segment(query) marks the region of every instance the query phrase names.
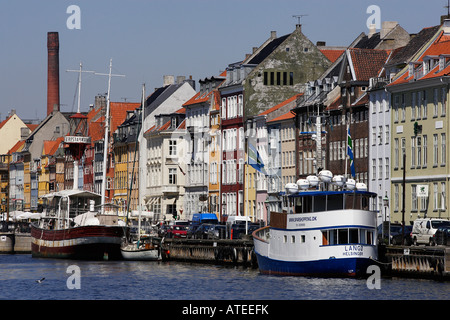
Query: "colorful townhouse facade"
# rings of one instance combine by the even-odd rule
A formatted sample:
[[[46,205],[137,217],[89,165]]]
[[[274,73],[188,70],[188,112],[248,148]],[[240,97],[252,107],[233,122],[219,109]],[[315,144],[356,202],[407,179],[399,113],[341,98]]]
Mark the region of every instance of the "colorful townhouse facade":
[[[391,83],[385,87],[391,93],[392,108],[391,125],[393,129],[391,141],[391,192],[392,204],[390,209],[391,221],[403,222],[407,223],[421,217],[449,218],[448,201],[447,193],[449,180],[448,151],[448,112],[450,56],[450,20],[445,20],[433,35],[414,55],[403,69],[396,74]],[[405,180],[402,178],[405,170]]]

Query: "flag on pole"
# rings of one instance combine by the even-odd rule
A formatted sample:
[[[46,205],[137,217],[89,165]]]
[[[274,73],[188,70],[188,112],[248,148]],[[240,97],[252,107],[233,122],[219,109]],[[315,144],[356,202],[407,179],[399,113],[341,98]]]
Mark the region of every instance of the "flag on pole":
[[[248,164],[250,165],[256,170],[266,175],[267,175],[265,170],[263,161],[259,153],[253,145],[249,142],[248,143]]]
[[[350,165],[351,173],[352,177],[355,177],[356,173],[355,174],[354,158],[352,144],[352,140],[350,132],[350,128],[348,128],[347,141],[347,153],[350,159]]]

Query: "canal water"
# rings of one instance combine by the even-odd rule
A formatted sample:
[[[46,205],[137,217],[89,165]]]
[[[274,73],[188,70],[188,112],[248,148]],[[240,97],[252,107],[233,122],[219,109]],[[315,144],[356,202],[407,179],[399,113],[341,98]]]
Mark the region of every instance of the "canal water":
[[[381,278],[380,289],[369,289],[365,279],[346,279],[272,276],[261,275],[257,269],[176,262],[101,261],[97,262],[32,258],[29,254],[0,255],[0,299],[5,300],[149,300],[212,300],[216,301],[229,300],[441,300],[450,299],[450,283],[431,280],[426,280],[391,278]],[[41,284],[35,281],[44,278]]]

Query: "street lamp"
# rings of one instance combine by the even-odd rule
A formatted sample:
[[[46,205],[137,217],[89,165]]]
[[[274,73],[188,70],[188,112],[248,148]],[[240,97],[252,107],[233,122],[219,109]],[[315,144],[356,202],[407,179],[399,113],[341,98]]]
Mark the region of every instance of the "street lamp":
[[[387,208],[389,205],[389,199],[386,192],[384,199],[383,197],[383,202],[385,213],[384,220],[383,229],[384,231],[384,225],[386,224],[387,220]],[[388,243],[390,246],[390,222],[388,225]]]

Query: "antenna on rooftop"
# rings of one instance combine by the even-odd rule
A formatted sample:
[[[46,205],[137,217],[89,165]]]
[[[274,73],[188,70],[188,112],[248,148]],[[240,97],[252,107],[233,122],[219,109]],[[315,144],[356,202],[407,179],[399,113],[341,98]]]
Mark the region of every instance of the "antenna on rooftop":
[[[444,8],[447,8],[447,17],[450,17],[450,0],[447,0],[447,6],[444,6]]]
[[[298,19],[298,25],[301,25],[301,18],[305,16],[309,16],[305,14],[306,15],[294,15],[291,17],[296,18]]]

